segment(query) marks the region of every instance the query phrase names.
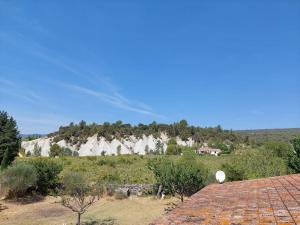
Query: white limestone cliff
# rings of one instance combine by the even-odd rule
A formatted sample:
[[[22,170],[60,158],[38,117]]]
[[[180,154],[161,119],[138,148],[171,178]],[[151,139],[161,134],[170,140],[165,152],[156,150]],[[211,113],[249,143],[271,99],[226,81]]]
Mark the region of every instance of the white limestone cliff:
[[[136,153],[141,155],[145,155],[145,149],[148,144],[148,150],[155,150],[157,142],[160,141],[163,145],[164,152],[167,147],[167,143],[169,139],[166,134],[161,134],[159,138],[154,138],[152,135],[148,136],[143,136],[142,138],[138,138],[131,136],[125,139],[117,140],[119,139],[114,139],[110,142],[103,137],[97,138],[97,135],[88,138],[86,143],[81,145],[80,147],[74,146],[69,144],[64,140],[59,141],[57,144],[62,147],[67,147],[74,151],[78,149],[79,156],[95,156],[100,155],[104,151],[106,155],[117,155],[117,150],[118,146],[121,146],[121,154],[131,154]],[[22,146],[26,152],[33,152],[34,146],[36,143],[42,150],[42,156],[49,156],[50,145],[53,139],[54,138],[43,137],[30,141],[23,141]],[[176,140],[179,145],[187,146],[191,146],[195,143],[191,138],[187,141],[184,141],[177,137]]]

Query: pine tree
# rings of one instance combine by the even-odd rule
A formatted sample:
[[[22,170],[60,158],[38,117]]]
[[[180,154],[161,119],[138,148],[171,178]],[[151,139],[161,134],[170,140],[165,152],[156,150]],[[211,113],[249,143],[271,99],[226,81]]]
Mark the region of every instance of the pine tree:
[[[2,170],[6,168],[7,168],[10,163],[9,159],[10,157],[9,156],[9,152],[8,147],[5,151],[2,162],[1,163],[1,168]]]
[[[6,166],[10,164],[18,154],[21,142],[17,125],[15,120],[6,113],[8,112],[0,111],[0,159],[1,167],[3,163],[3,165]],[[5,157],[5,162],[4,160]]]

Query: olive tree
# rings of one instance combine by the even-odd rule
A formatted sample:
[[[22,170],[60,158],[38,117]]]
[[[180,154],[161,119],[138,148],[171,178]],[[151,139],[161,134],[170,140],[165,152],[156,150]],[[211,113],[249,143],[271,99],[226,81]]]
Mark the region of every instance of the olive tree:
[[[100,190],[96,184],[92,185],[84,174],[77,172],[67,172],[63,177],[64,192],[62,196],[62,204],[66,207],[70,209],[77,214],[77,221],[76,225],[80,225],[81,215],[85,213],[89,207],[99,199],[100,195]]]
[[[164,159],[156,159],[148,161],[148,166],[150,170],[154,173],[157,183],[162,186],[165,192],[173,195],[178,194],[183,203],[184,195],[190,196],[199,190],[204,187],[204,182],[205,172],[203,169],[203,167],[194,161],[186,160],[180,160],[176,162],[169,160]]]
[[[5,170],[2,173],[0,177],[0,181],[1,185],[2,188],[7,189],[9,194],[8,197],[12,197],[14,198],[21,197],[25,194],[28,189],[35,186],[36,184],[37,178],[37,174],[35,168],[31,165],[24,163],[18,163],[11,166],[10,166]]]

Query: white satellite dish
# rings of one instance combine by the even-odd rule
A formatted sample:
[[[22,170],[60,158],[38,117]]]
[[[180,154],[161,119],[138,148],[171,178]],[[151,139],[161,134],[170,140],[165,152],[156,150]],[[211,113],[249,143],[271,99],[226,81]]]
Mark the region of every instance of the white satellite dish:
[[[223,183],[224,182],[226,177],[224,172],[220,170],[216,172],[216,179],[219,183]]]

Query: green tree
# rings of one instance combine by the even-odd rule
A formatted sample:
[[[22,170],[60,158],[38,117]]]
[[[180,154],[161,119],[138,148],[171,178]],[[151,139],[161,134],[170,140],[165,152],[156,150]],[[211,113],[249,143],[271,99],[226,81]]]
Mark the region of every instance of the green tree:
[[[3,159],[1,164],[1,168],[2,170],[8,167],[10,163],[9,154],[9,152],[8,147],[5,151]]]
[[[33,155],[39,157],[37,156],[41,156],[41,150],[42,150],[40,146],[39,147],[37,143],[35,143],[33,151]]]
[[[49,156],[52,157],[60,156],[62,152],[61,148],[58,144],[54,143],[56,144],[51,144],[50,149]]]
[[[35,185],[37,180],[37,176],[36,171],[33,166],[29,165],[25,163],[18,163],[8,167],[1,175],[1,179],[0,180],[1,184],[1,188],[8,189],[9,191],[9,196],[7,197],[11,197],[15,198],[24,196],[29,187],[34,187]]]
[[[144,151],[147,156],[149,153],[149,147],[150,146],[146,145]]]
[[[160,154],[164,154],[163,143],[159,140],[158,140],[155,147],[155,154],[159,155]]]
[[[90,206],[100,197],[101,191],[96,185],[91,185],[87,177],[81,173],[75,172],[69,172],[64,175],[63,179],[64,191],[62,198],[62,204],[66,207],[70,209],[77,214],[77,221],[76,225],[80,225],[81,221],[81,215],[85,213]]]
[[[0,160],[1,166],[2,168],[6,168],[14,159],[18,154],[20,147],[21,140],[17,126],[16,121],[5,112],[4,111],[0,111]],[[3,163],[4,155],[5,156],[5,160]]]
[[[61,152],[59,156],[72,156],[73,155],[73,151],[69,148],[65,147],[62,147],[61,150]]]
[[[148,168],[153,172],[158,183],[158,185],[162,185],[163,188],[166,192],[174,195],[175,193],[180,195],[181,202],[183,201],[184,195],[190,196],[199,190],[204,186],[204,177],[206,176],[202,166],[194,162],[194,160],[192,164],[190,160],[179,160],[178,162],[174,162],[170,160],[166,160],[161,158],[160,159],[156,159],[148,161]]]
[[[121,145],[118,145],[117,148],[117,154],[118,156],[121,155]]]
[[[28,164],[32,165],[35,169],[37,174],[37,191],[42,194],[45,195],[52,191],[56,192],[58,187],[59,187],[59,178],[58,176],[60,172],[61,172],[63,168],[62,164],[59,163],[50,158],[33,158],[28,161]]]
[[[291,142],[293,146],[294,150],[289,156],[288,161],[288,165],[294,172],[299,173],[300,171],[300,136],[298,137],[293,139]]]

